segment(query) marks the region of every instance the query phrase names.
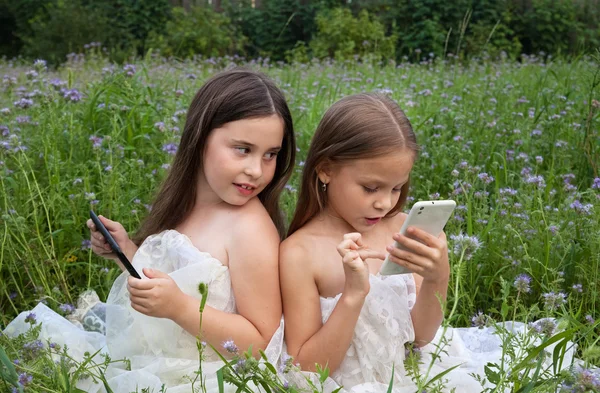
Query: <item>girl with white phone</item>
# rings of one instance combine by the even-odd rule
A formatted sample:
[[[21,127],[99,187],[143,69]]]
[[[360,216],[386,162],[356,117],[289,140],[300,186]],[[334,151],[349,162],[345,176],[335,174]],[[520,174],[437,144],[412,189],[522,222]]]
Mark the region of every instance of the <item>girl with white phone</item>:
[[[408,215],[401,213],[407,198],[410,174],[419,149],[410,122],[395,102],[383,95],[360,94],[343,98],[326,112],[315,133],[306,159],[296,211],[286,239],[280,246],[280,277],[285,323],[287,351],[304,371],[315,371],[317,364],[330,367],[325,390],[358,393],[385,393],[393,380],[394,393],[416,392],[416,386],[404,367],[406,343],[422,348],[422,374],[426,372],[443,330],[440,326],[444,316],[440,301],[445,302],[450,274],[448,247],[443,229],[455,206],[455,201],[417,202]],[[447,344],[429,371],[429,378],[446,371],[444,392],[480,392],[483,386],[471,374],[484,375],[486,362],[498,362],[502,357],[502,342],[491,328],[448,328],[445,337]],[[525,331],[527,326],[515,324],[515,328]]]

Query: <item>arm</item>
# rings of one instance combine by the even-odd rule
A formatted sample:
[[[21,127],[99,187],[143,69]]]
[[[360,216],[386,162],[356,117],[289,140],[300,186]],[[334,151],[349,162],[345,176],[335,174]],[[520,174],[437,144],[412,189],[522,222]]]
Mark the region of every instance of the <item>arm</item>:
[[[444,317],[442,308],[438,296],[445,302],[447,294],[448,280],[443,280],[438,282],[425,280],[420,276],[414,274],[417,291],[417,297],[416,302],[411,312],[411,316],[415,333],[415,344],[418,346],[423,346],[429,343],[434,337]]]
[[[238,314],[225,313],[207,306],[204,311],[202,322],[202,335],[205,340],[222,350],[221,345],[224,341],[233,340],[240,350],[245,351],[252,345],[253,353],[258,357],[258,349],[265,350],[273,334],[279,326],[282,314],[281,297],[279,286],[278,257],[279,235],[267,214],[259,219],[255,216],[237,222],[231,246],[228,250],[229,258],[229,268]],[[188,296],[185,307],[173,320],[192,334],[197,334],[199,323],[199,301]]]
[[[357,252],[347,253],[343,260],[347,279],[344,290],[332,313],[325,324],[322,323],[319,292],[315,280],[314,269],[310,262],[309,253],[302,247],[286,241],[281,245],[280,276],[286,327],[285,335],[289,353],[300,365],[303,370],[315,371],[315,365],[328,366],[331,372],[335,371],[342,362],[351,343],[355,326],[369,289],[368,276],[368,269]],[[348,269],[354,269],[354,277],[349,277]],[[371,257],[365,249],[364,258]]]
[[[449,267],[446,237],[443,232],[438,238],[416,228],[408,228],[408,234],[415,239],[399,234],[394,235],[394,239],[408,249],[405,250],[388,246],[392,261],[414,272],[417,295],[416,303],[411,311],[411,316],[415,333],[415,345],[422,346],[428,344],[434,337],[443,319],[443,310],[439,300],[445,303],[449,278]]]
[[[273,334],[279,326],[282,314],[278,275],[278,256],[279,236],[269,217],[265,214],[266,218],[253,215],[247,219],[238,220],[231,238],[233,246],[228,248],[229,260],[229,268],[238,314],[231,314],[206,306],[202,318],[201,338],[211,344],[223,354],[228,352],[221,346],[224,341],[232,340],[241,351],[245,351],[252,345],[253,354],[258,357],[258,350],[266,348]],[[133,308],[147,315],[171,319],[191,334],[197,337],[200,326],[200,301],[182,292],[167,274],[145,268],[144,273],[151,280],[139,280],[129,277],[130,292]],[[152,301],[146,300],[150,294]]]

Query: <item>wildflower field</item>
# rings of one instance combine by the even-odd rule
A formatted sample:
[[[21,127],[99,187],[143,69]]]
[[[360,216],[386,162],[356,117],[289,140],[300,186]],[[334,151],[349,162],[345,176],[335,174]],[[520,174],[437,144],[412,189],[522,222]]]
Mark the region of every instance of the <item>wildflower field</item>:
[[[104,301],[119,270],[115,264],[92,255],[86,223],[89,209],[122,223],[132,234],[151,206],[151,200],[176,150],[189,103],[203,81],[216,72],[236,64],[264,71],[285,91],[294,117],[298,146],[296,171],[281,200],[289,218],[293,211],[304,159],[313,133],[326,108],[344,95],[373,90],[392,96],[406,112],[416,132],[421,149],[411,181],[410,206],[416,200],[455,199],[458,207],[447,227],[452,268],[446,323],[453,326],[483,326],[508,320],[530,322],[546,318],[545,323],[532,325],[532,333],[549,340],[554,336],[576,343],[580,366],[557,378],[545,372],[535,376],[541,381],[524,391],[590,392],[600,387],[599,376],[591,370],[600,364],[600,174],[600,62],[591,56],[568,61],[531,56],[519,62],[483,59],[462,63],[457,57],[430,58],[419,63],[387,64],[325,61],[291,65],[264,60],[246,61],[240,58],[200,59],[181,62],[150,56],[125,65],[110,64],[93,45],[86,54],[74,55],[56,71],[47,69],[45,63],[0,62],[0,268],[0,331],[19,313],[43,302],[65,316],[74,310],[79,293],[91,287]],[[35,342],[35,332],[18,340],[0,336],[0,348],[12,366],[0,366],[0,390],[62,391],[59,384],[38,354],[53,351],[47,343]],[[526,386],[513,366],[532,360],[535,369],[535,353],[489,372],[504,387]],[[20,381],[13,386],[8,381],[16,375]]]

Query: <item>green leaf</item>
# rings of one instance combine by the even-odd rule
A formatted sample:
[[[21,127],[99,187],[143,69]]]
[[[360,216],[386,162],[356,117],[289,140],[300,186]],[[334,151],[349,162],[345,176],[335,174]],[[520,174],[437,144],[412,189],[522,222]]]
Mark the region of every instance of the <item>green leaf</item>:
[[[527,366],[529,362],[535,358],[547,347],[554,343],[563,339],[567,337],[572,337],[577,328],[574,328],[563,332],[552,337],[540,345],[530,350],[529,355],[514,367],[511,370],[511,374],[515,374],[523,368]]]
[[[392,393],[394,380],[395,369],[395,365],[392,365],[392,373],[389,384],[387,391],[387,393]]]
[[[219,391],[219,393],[224,393],[224,385],[223,372],[223,368],[220,368],[216,373]]]

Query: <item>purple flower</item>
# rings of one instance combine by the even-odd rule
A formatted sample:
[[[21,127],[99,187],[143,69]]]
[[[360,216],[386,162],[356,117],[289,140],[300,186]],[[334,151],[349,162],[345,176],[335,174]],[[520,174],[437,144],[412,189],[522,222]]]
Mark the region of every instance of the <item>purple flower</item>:
[[[530,292],[530,288],[531,278],[529,275],[525,274],[519,274],[521,275],[517,276],[513,284],[519,293],[528,293]]]
[[[82,95],[78,90],[74,89],[62,89],[61,92],[63,96],[67,101],[74,102],[78,102],[82,99]]]
[[[464,254],[465,260],[470,260],[474,253],[480,248],[482,244],[480,240],[475,236],[471,236],[465,235],[461,233],[457,235],[451,235],[450,238],[455,244],[454,245],[453,251],[455,255],[459,256]]]
[[[484,327],[490,326],[492,322],[492,318],[489,316],[480,311],[471,318],[472,326],[477,327],[482,330]]]
[[[175,155],[177,151],[178,147],[175,143],[164,144],[162,150],[168,153],[168,154]]]
[[[233,341],[234,340],[229,340],[224,342],[223,341],[222,347],[228,352],[234,354],[238,352],[238,348]]]
[[[570,207],[576,211],[578,213],[580,213],[586,215],[590,215],[592,210],[593,210],[593,205],[591,204],[582,204],[579,200],[575,200],[574,202],[570,204]]]
[[[553,319],[549,318],[544,318],[529,324],[529,326],[535,331],[540,334],[543,334],[547,336],[551,336],[554,332],[556,328],[556,323]]]
[[[23,98],[18,101],[13,102],[14,106],[24,109],[31,107],[34,103],[33,100],[25,98]]]
[[[34,67],[39,70],[45,70],[47,67],[47,63],[45,60],[41,59],[36,59],[34,63]]]
[[[91,248],[91,241],[88,239],[84,239],[86,240],[82,240],[81,245],[81,250],[86,250]]]
[[[591,187],[593,189],[600,189],[600,178],[595,178]]]
[[[544,188],[545,186],[545,181],[542,175],[533,176],[529,175],[526,176],[525,182],[529,184],[534,184],[538,186],[538,188]]]
[[[589,314],[585,316],[585,319],[587,323],[591,325],[595,323],[595,319],[590,315]]]
[[[489,184],[494,181],[494,177],[491,176],[484,172],[479,174],[478,173],[478,178],[484,182],[485,184]]]
[[[59,305],[59,308],[63,313],[68,315],[69,314],[73,313],[75,311],[75,307],[71,304],[67,303]]]
[[[544,300],[544,306],[546,310],[551,311],[555,310],[561,306],[566,303],[566,294],[562,292],[557,293],[553,292],[546,293],[542,295]]]
[[[164,132],[166,129],[165,123],[163,122],[158,122],[154,124],[154,128],[155,126],[159,131]]]
[[[51,86],[52,86],[57,90],[62,90],[63,87],[67,85],[67,82],[54,78],[56,79],[53,79],[49,82]]]
[[[582,293],[583,291],[583,289],[582,284],[578,283],[580,284],[574,284],[572,287],[573,291],[575,292]]]
[[[123,68],[123,70],[126,74],[126,75],[131,77],[132,76],[134,75],[136,71],[136,67],[134,65],[130,64],[126,64]]]
[[[19,376],[19,384],[23,386],[25,386],[29,384],[32,380],[33,378],[32,376],[25,373],[20,373]]]
[[[28,323],[32,324],[32,325],[36,323],[36,314],[32,312],[28,313],[25,319],[25,322]]]
[[[93,135],[89,137],[89,140],[93,142],[93,148],[100,148],[102,144],[103,140],[103,138]]]
[[[44,346],[41,340],[35,340],[31,342],[29,342],[24,344],[22,349],[23,357],[27,359],[32,359],[36,358],[39,354],[39,353],[44,347]]]

